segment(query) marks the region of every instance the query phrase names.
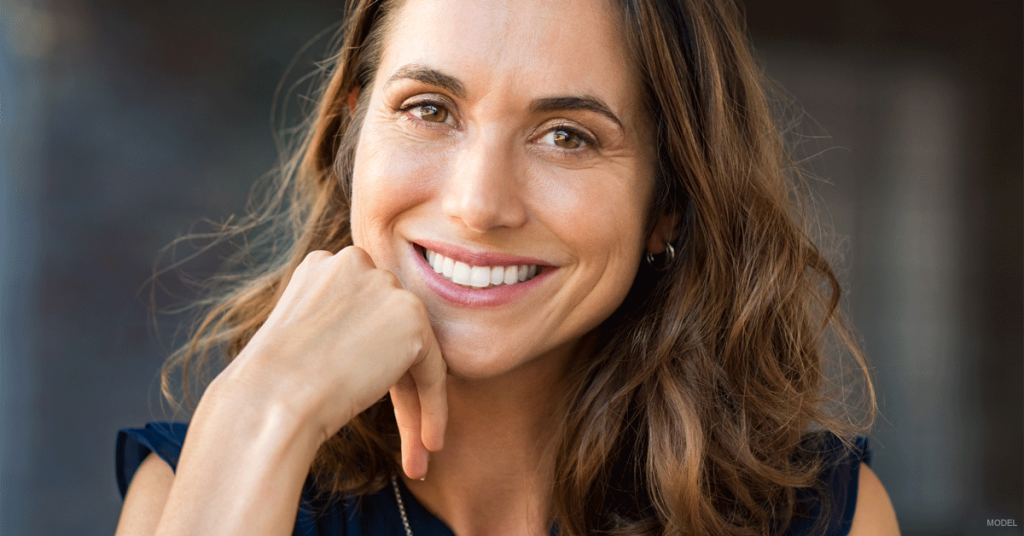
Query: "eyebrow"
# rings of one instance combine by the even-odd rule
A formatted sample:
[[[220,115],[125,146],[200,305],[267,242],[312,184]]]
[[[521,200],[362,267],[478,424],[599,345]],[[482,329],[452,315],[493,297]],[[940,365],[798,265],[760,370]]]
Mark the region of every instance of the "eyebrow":
[[[600,99],[590,96],[585,95],[581,96],[576,96],[549,98],[538,99],[532,102],[530,108],[532,112],[546,112],[566,110],[584,110],[594,112],[605,116],[617,124],[620,129],[624,128],[622,123],[609,107],[603,103]]]
[[[456,98],[465,98],[466,92],[464,85],[456,78],[434,69],[415,64],[411,64],[403,67],[390,76],[385,83],[385,87],[398,80],[403,79],[410,79],[415,80],[442,88],[453,94]]]
[[[571,96],[536,99],[530,104],[530,112],[537,113],[570,110],[581,110],[590,111],[605,116],[617,124],[620,129],[624,129],[622,122],[605,103],[596,97],[588,95]],[[388,78],[384,85],[385,87],[401,79],[411,79],[439,87],[449,92],[458,98],[465,98],[467,92],[463,83],[453,76],[444,73],[438,70],[415,64],[410,64],[400,68]]]

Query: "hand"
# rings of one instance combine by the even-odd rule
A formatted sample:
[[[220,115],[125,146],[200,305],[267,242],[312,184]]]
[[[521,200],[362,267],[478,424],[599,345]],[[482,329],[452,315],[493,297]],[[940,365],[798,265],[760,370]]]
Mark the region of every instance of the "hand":
[[[222,375],[248,386],[254,396],[285,404],[322,434],[321,443],[339,431],[348,421],[390,391],[401,436],[403,469],[410,478],[423,478],[427,471],[428,452],[442,449],[448,410],[445,387],[446,367],[422,301],[416,295],[402,288],[393,273],[376,268],[369,256],[360,248],[350,246],[333,255],[326,251],[311,251],[297,268],[268,319]]]

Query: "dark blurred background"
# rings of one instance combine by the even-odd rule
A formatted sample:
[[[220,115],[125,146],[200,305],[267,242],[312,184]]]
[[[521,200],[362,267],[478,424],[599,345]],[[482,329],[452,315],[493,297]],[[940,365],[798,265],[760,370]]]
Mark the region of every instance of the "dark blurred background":
[[[327,40],[309,41],[341,18],[339,0],[212,2],[190,0],[170,2],[4,0],[0,7],[0,97],[2,256],[0,264],[0,531],[5,535],[112,534],[121,504],[114,480],[114,439],[118,428],[164,417],[156,376],[181,317],[163,316],[149,324],[145,286],[159,250],[203,216],[217,220],[242,211],[250,186],[277,163],[270,116],[278,83],[300,86],[285,102],[295,118],[304,86],[299,81],[322,55]],[[874,469],[888,487],[905,535],[1020,534],[1024,525],[1022,287],[1022,9],[1020,1],[943,2],[862,0],[777,0],[746,5],[753,40],[768,71],[789,93],[803,138],[800,150],[826,221],[842,238],[838,269],[847,289],[850,314],[874,366],[882,415],[873,435]],[[184,265],[185,272],[201,277],[216,269],[220,255],[210,254]],[[187,299],[191,291],[173,274],[160,278],[167,291]],[[989,519],[1013,519],[1018,528],[989,528]],[[178,259],[194,252],[187,246],[178,249]]]

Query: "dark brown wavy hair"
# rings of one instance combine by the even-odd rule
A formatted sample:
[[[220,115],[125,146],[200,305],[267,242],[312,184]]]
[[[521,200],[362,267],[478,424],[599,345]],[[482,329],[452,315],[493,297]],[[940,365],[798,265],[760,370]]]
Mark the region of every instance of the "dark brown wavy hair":
[[[868,368],[839,310],[841,287],[827,259],[807,231],[812,220],[804,182],[786,148],[767,83],[751,52],[739,7],[730,0],[615,0],[649,121],[657,127],[657,186],[649,222],[666,213],[678,216],[675,260],[662,272],[643,265],[623,305],[596,330],[596,352],[573,370],[564,402],[553,480],[553,510],[562,535],[763,535],[781,533],[800,512],[797,490],[815,490],[822,466],[812,430],[835,433],[848,445],[874,418],[875,405]],[[162,375],[165,396],[190,409],[213,373],[240,352],[271,312],[298,263],[312,250],[337,251],[352,243],[349,224],[352,162],[370,91],[362,91],[353,114],[347,100],[354,89],[371,87],[395,0],[356,0],[333,43],[334,54],[323,66],[317,106],[287,150],[292,154],[239,222],[229,220],[212,233],[185,238],[212,238],[215,244],[240,236],[247,240],[229,270],[209,281],[218,291],[201,300],[188,342],[167,358]],[[378,491],[396,470],[398,439],[391,403],[386,397],[354,419],[323,445],[311,469],[321,489],[338,497]],[[850,376],[858,381],[863,395],[856,419],[843,389]],[[852,362],[849,373],[825,374],[830,362]]]

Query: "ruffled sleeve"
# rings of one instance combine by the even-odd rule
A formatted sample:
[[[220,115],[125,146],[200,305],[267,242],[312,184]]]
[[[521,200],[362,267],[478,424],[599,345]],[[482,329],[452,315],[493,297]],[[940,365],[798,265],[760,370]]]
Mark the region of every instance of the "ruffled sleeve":
[[[187,423],[150,422],[143,428],[128,428],[120,430],[117,437],[116,452],[116,474],[118,487],[123,498],[126,493],[131,480],[144,459],[152,452],[156,454],[175,470],[187,430]]]

